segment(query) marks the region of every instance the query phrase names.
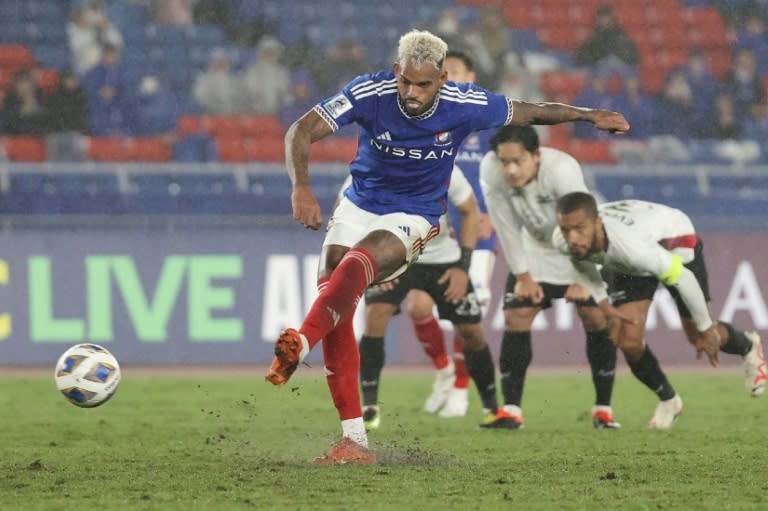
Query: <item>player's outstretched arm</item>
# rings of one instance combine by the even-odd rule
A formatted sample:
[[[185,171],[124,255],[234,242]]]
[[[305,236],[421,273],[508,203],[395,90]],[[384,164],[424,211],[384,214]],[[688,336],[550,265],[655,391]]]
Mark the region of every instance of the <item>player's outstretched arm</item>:
[[[511,124],[522,125],[536,124],[543,125],[549,125],[577,121],[584,121],[591,122],[599,129],[615,133],[623,133],[629,130],[629,124],[622,114],[605,110],[577,107],[560,103],[532,103],[521,101],[513,101],[513,116]]]
[[[320,208],[312,192],[308,166],[311,144],[333,132],[331,128],[315,111],[309,111],[290,126],[285,137],[286,169],[291,180],[293,188],[292,193],[292,205],[294,218],[304,226],[315,230],[319,229],[323,222]]]

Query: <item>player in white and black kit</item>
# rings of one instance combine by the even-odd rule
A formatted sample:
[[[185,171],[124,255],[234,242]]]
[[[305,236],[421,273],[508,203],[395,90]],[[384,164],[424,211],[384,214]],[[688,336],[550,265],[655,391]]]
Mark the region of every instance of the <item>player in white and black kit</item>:
[[[454,167],[448,191],[448,199],[460,214],[458,240],[452,234],[448,214],[440,217],[440,234],[430,241],[415,264],[393,282],[368,288],[365,293],[366,311],[366,328],[359,345],[361,363],[360,380],[363,397],[363,416],[367,430],[377,429],[380,424],[379,395],[380,375],[385,362],[384,339],[390,318],[398,312],[401,303],[412,290],[420,290],[428,294],[437,307],[440,318],[451,321],[463,345],[464,358],[470,375],[475,383],[486,411],[495,411],[498,407],[495,384],[495,372],[490,351],[481,326],[481,307],[469,277],[469,268],[473,249],[477,241],[479,211],[472,187],[458,167]]]
[[[480,179],[491,220],[498,235],[509,270],[504,299],[505,330],[501,345],[500,366],[502,391],[505,403],[493,420],[484,427],[515,429],[521,428],[524,424],[521,403],[526,373],[532,359],[531,328],[537,313],[552,306],[552,300],[563,298],[569,285],[574,283],[577,276],[569,260],[552,245],[552,234],[557,228],[555,205],[559,198],[571,192],[587,190],[580,164],[571,155],[552,148],[540,147],[537,132],[532,126],[504,126],[491,139],[491,151],[486,154],[480,165]],[[620,428],[612,416],[611,398],[615,374],[616,350],[609,336],[607,320],[593,300],[587,299],[576,304],[576,309],[586,331],[586,349],[597,399],[592,409],[594,428]]]
[[[659,282],[663,284],[674,298],[689,342],[696,347],[698,358],[705,352],[713,366],[718,366],[718,351],[741,356],[746,378],[746,388],[753,397],[759,397],[765,390],[768,379],[760,338],[756,332],[744,332],[723,321],[714,321],[709,310],[709,288],[702,244],[691,221],[683,211],[660,204],[631,200],[603,204],[598,207],[594,198],[588,193],[576,192],[560,198],[557,204],[559,229],[553,234],[553,243],[564,253],[570,254],[580,276],[579,283],[569,290],[567,298],[577,300],[591,294],[608,317],[618,313],[624,320],[616,322],[613,337],[624,353],[633,374],[659,397],[660,401],[649,424],[651,428],[668,429],[682,410],[682,401],[669,382],[650,349],[644,343],[645,319]],[[608,300],[597,264],[602,265],[612,304]]]

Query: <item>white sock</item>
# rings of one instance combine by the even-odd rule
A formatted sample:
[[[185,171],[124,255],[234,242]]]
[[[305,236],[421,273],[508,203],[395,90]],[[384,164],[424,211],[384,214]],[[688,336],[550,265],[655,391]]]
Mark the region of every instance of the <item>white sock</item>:
[[[514,416],[521,417],[522,417],[522,411],[520,407],[516,405],[504,405],[503,409],[508,413],[509,413]]]
[[[612,408],[611,406],[601,405],[594,405],[592,408],[592,412],[593,414],[599,411],[604,411],[610,413],[608,414],[612,414]]]
[[[341,421],[343,436],[351,439],[361,446],[367,448],[368,446],[368,440],[367,435],[362,417],[358,417],[356,418],[343,420]]]

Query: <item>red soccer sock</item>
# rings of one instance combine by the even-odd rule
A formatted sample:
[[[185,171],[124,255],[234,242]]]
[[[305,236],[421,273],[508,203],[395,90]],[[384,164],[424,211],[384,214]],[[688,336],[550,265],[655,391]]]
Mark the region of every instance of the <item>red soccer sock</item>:
[[[334,404],[338,411],[341,421],[362,416],[362,410],[359,387],[359,380],[360,358],[353,327],[353,315],[349,314],[345,319],[341,320],[335,328],[325,336],[323,344],[324,361],[327,377],[327,382]]]
[[[470,380],[470,376],[465,363],[462,340],[456,334],[454,341],[454,348],[453,357],[455,368],[455,377],[454,388],[458,388],[463,389],[468,388]]]
[[[449,363],[449,359],[445,347],[445,342],[443,332],[437,320],[431,312],[430,314],[417,318],[412,318],[412,320],[417,337],[425,351],[432,361],[435,368],[439,370],[445,368]]]
[[[321,290],[299,330],[307,339],[311,349],[322,339],[326,337],[331,331],[354,311],[361,296],[366,287],[373,281],[378,269],[373,257],[367,250],[360,248],[350,249],[332,273],[324,289],[321,281],[319,285]]]

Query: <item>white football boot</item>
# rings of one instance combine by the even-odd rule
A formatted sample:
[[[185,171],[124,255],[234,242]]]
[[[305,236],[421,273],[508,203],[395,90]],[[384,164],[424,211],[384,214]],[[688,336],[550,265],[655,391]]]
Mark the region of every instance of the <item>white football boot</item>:
[[[432,393],[426,400],[423,410],[428,413],[436,413],[446,402],[450,393],[453,388],[455,380],[455,367],[453,361],[449,359],[449,364],[444,368],[437,371],[433,387]]]
[[[649,428],[654,429],[666,430],[671,428],[675,419],[680,415],[683,407],[683,402],[679,395],[676,394],[673,398],[664,401],[660,401],[657,406],[654,414],[648,425]]]
[[[466,414],[469,406],[468,399],[468,388],[452,388],[444,405],[438,415],[443,418],[464,417]]]
[[[745,384],[746,388],[752,397],[758,397],[763,394],[768,384],[768,369],[763,354],[760,336],[756,332],[752,331],[750,332],[745,332],[745,336],[749,339],[752,344],[752,348],[747,354],[743,356],[743,367],[745,375]]]

